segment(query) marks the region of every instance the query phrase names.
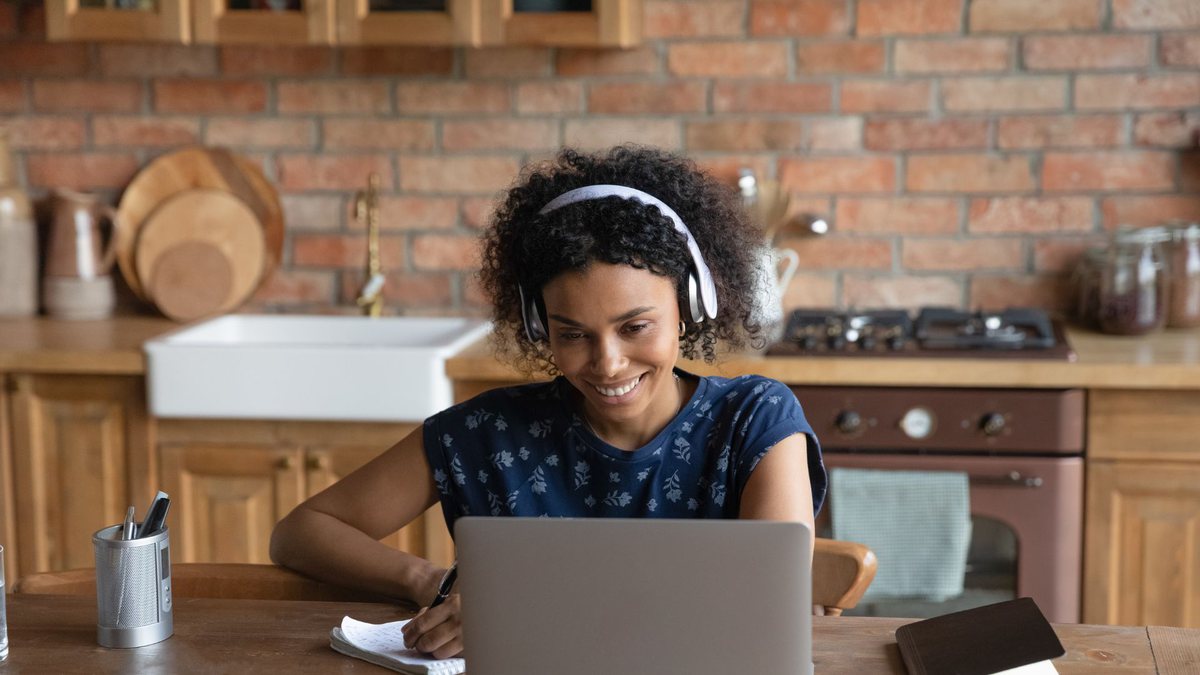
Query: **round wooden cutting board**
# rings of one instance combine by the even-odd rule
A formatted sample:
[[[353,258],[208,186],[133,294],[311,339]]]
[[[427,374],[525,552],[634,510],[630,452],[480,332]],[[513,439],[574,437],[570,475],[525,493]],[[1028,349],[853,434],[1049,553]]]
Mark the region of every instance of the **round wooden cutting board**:
[[[263,277],[266,253],[263,232],[253,211],[238,198],[225,191],[213,189],[195,189],[178,193],[153,212],[141,228],[133,258],[137,277],[146,282],[146,297],[172,318],[187,320],[230,311],[242,304],[254,293]],[[195,259],[196,273],[170,269],[188,265]],[[212,300],[216,287],[225,289],[220,298]],[[185,244],[202,244],[206,248],[184,247]],[[214,255],[224,259],[224,265],[214,260]],[[182,303],[177,300],[182,297],[193,299]],[[223,281],[215,276],[227,276]]]
[[[239,198],[251,210],[261,230],[265,249],[263,277],[268,276],[279,263],[282,252],[284,233],[283,211],[276,191],[254,162],[220,148],[190,147],[159,157],[138,173],[123,194],[118,211],[123,227],[116,231],[117,262],[126,281],[132,290],[144,299],[149,299],[144,287],[149,277],[139,277],[134,251],[151,214],[178,193],[198,188],[220,190]]]

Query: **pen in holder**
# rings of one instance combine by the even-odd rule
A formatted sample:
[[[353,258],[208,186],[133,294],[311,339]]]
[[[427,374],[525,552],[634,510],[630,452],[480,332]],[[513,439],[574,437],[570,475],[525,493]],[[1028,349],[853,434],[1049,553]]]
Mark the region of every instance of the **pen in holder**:
[[[97,596],[97,637],[100,645],[112,648],[130,648],[148,645],[164,640],[173,634],[173,623],[169,545],[169,531],[164,526],[151,535],[125,540],[123,525],[115,525],[98,530],[93,537],[95,560]]]

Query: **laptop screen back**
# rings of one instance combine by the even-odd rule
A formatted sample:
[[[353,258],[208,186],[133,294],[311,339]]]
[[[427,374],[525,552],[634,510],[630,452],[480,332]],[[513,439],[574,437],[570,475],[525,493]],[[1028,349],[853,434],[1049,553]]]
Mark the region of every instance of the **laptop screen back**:
[[[811,533],[804,524],[738,520],[463,518],[456,523],[466,656],[470,672],[485,675],[556,673],[586,675],[687,673],[696,675],[741,672],[788,675],[811,672]]]

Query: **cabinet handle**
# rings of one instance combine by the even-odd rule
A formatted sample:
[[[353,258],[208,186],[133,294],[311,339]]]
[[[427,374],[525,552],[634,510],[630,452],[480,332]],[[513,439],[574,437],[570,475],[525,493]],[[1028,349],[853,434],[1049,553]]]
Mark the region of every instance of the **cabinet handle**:
[[[295,465],[295,459],[291,456],[285,456],[276,461],[276,468],[282,470],[291,470]]]
[[[309,470],[329,470],[329,460],[328,455],[323,455],[311,456],[307,459],[307,466]]]

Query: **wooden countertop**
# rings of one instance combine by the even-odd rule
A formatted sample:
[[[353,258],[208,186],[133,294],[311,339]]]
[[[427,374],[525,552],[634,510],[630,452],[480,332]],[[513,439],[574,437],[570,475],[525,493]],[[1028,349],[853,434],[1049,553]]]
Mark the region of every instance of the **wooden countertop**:
[[[137,649],[106,649],[96,646],[96,613],[94,596],[8,595],[10,654],[0,671],[73,673],[192,672],[385,673],[383,669],[337,653],[329,647],[328,631],[346,614],[371,622],[393,621],[412,615],[401,607],[383,604],[248,600],[176,599],[174,607],[174,635],[165,641]],[[1200,631],[1178,628],[1102,626],[1060,624],[1053,626],[1068,653],[1052,662],[1061,674],[1181,674],[1194,671],[1200,659]],[[856,617],[814,617],[813,643],[816,672],[828,675],[848,673],[906,673],[893,635],[896,628],[912,620]]]
[[[694,373],[730,376],[751,372],[794,384],[825,385],[1068,388],[1155,389],[1200,389],[1200,330],[1172,331],[1141,337],[1115,337],[1077,329],[1068,329],[1068,339],[1078,355],[1076,362],[1012,359],[845,357],[785,357],[742,355],[727,358],[712,366],[697,362],[683,362],[681,366]],[[523,379],[519,373],[494,359],[483,340],[447,362],[447,371],[452,379],[463,380],[509,382]]]
[[[158,317],[131,316],[92,321],[69,321],[42,318],[0,319],[0,371],[85,374],[143,374],[145,369],[142,345],[145,341],[179,327],[180,324]]]

